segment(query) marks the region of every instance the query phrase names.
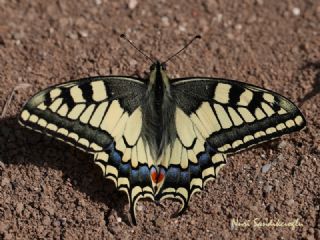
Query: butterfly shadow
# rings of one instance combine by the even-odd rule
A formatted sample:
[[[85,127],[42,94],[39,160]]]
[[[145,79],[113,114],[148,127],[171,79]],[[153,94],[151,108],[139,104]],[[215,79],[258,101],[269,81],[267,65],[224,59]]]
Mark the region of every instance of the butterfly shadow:
[[[22,166],[33,165],[40,168],[43,176],[46,177],[51,169],[62,171],[64,183],[70,185],[75,189],[83,193],[95,202],[106,204],[108,211],[102,207],[104,214],[104,219],[107,226],[109,222],[109,218],[112,213],[112,209],[116,211],[118,216],[121,217],[126,224],[131,225],[124,209],[128,201],[126,195],[117,191],[114,183],[104,178],[101,170],[97,165],[93,163],[93,156],[83,152],[69,145],[42,134],[24,128],[19,125],[16,118],[0,119],[0,157],[4,163],[10,165],[12,164]],[[13,184],[19,184],[19,181]]]
[[[303,70],[311,70],[316,71],[315,78],[314,76],[314,81],[312,86],[312,90],[307,93],[306,94],[300,101],[300,104],[298,105],[302,106],[305,102],[309,100],[315,96],[320,93],[320,60],[318,61],[310,62],[312,61],[307,62],[300,68]]]

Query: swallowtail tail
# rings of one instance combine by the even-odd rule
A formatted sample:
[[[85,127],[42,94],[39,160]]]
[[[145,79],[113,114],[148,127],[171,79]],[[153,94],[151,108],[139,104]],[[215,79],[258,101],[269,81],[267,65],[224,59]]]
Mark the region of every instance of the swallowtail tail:
[[[248,147],[303,128],[306,123],[303,115],[293,103],[277,93],[248,84],[227,79],[200,77],[185,78],[169,80],[164,64],[157,61],[151,66],[149,79],[145,80],[139,78],[119,76],[104,76],[92,77],[69,82],[50,87],[34,95],[25,105],[18,121],[28,128],[45,133],[93,154],[95,163],[100,166],[105,177],[112,180],[118,189],[127,192],[132,220],[136,224],[135,209],[137,201],[141,198],[148,198],[157,201],[167,198],[174,198],[180,200],[182,204],[179,213],[185,211],[192,194],[202,189],[208,180],[216,178],[218,172],[225,163],[227,155]]]

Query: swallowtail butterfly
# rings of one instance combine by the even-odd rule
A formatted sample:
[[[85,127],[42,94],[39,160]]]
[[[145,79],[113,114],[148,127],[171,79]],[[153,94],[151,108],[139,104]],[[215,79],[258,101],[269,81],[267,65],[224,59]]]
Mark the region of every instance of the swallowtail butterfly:
[[[306,124],[305,118],[296,106],[289,100],[274,92],[245,83],[226,79],[203,77],[193,77],[174,79],[169,79],[164,63],[155,60],[150,69],[149,79],[121,76],[98,76],[72,81],[47,88],[33,96],[25,105],[18,121],[24,126],[45,133],[94,155],[94,162],[100,166],[105,177],[112,180],[117,188],[127,193],[130,205],[130,211],[133,223],[136,224],[135,207],[139,198],[148,198],[157,201],[167,198],[174,198],[180,200],[182,204],[179,213],[184,212],[193,193],[202,189],[208,180],[216,178],[218,172],[226,163],[226,155],[230,154],[251,146],[303,128]]]

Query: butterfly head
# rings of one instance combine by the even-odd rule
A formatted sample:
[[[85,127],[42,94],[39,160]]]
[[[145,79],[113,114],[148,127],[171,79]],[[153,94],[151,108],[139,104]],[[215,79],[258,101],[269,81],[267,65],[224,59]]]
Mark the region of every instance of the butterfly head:
[[[150,67],[150,71],[149,86],[151,90],[152,86],[159,86],[163,87],[164,90],[169,90],[170,86],[169,85],[169,80],[166,73],[166,63],[156,60]]]
[[[165,71],[166,71],[166,67],[167,67],[166,63],[164,61],[163,63],[158,60],[156,60],[150,67],[150,72],[155,71],[153,70],[158,71],[162,71],[160,70]]]

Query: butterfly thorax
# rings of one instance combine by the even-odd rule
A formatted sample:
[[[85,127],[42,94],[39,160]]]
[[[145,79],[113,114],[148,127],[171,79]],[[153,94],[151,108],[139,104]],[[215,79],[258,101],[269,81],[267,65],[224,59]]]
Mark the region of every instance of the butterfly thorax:
[[[169,80],[165,72],[164,67],[161,63],[157,62],[151,66],[151,71],[148,86],[148,90],[146,94],[142,108],[144,118],[143,131],[143,135],[145,140],[150,146],[152,154],[155,160],[160,156],[164,148],[174,141],[172,140],[175,138],[174,115],[175,104],[171,96],[170,89],[170,85]]]

